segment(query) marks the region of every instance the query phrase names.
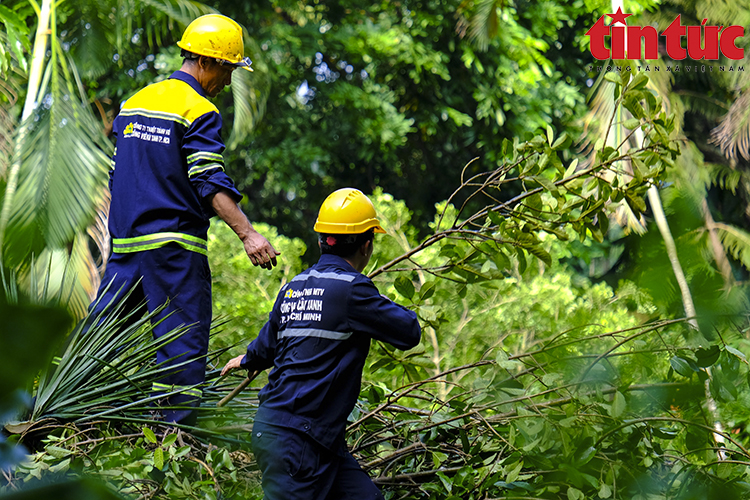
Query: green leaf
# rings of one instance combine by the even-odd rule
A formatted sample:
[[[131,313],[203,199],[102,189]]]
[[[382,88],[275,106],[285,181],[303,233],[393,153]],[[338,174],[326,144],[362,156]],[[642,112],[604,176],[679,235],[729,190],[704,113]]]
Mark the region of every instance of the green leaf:
[[[689,427],[686,435],[685,442],[688,450],[699,450],[705,448],[709,445],[709,436],[707,432],[703,429],[694,427]]]
[[[494,211],[490,211],[489,213],[488,211],[488,217],[492,223],[493,224],[499,226],[503,223],[503,219],[500,214]]]
[[[649,80],[646,74],[641,72],[636,74],[632,82],[629,84],[628,89],[629,93],[631,91],[644,89],[647,85]]]
[[[690,378],[694,372],[689,363],[687,359],[677,356],[673,356],[670,360],[670,364],[675,371],[679,374],[685,377]]]
[[[408,299],[412,299],[415,293],[415,289],[413,283],[410,279],[405,276],[400,276],[394,281],[394,286],[400,295]]]
[[[426,281],[420,288],[419,292],[421,301],[424,301],[432,297],[435,291],[437,286],[435,281]]]
[[[51,445],[45,447],[45,452],[55,458],[60,459],[64,458],[72,454],[72,451],[65,448],[60,447]]]
[[[541,175],[539,176],[534,176],[530,179],[537,183],[546,190],[554,194],[558,193],[558,189],[556,185],[549,179]]]
[[[539,245],[532,245],[530,246],[525,246],[526,250],[531,254],[538,258],[548,266],[551,266],[552,260],[550,254],[543,248]]]
[[[568,146],[571,141],[570,136],[565,132],[552,144],[552,148],[554,151],[558,151]]]
[[[383,357],[383,358],[378,359],[372,363],[370,367],[370,371],[375,372],[379,371],[380,369],[389,370],[389,365],[391,365],[392,361],[390,358]]]
[[[507,474],[505,481],[507,483],[512,483],[516,481],[522,469],[523,465],[523,461],[519,461]]]
[[[743,353],[737,349],[731,346],[727,345],[725,347],[727,351],[735,356],[744,362],[747,363],[747,359],[744,353]]]
[[[6,7],[0,4],[0,23],[4,24],[7,26],[12,26],[22,34],[29,34],[29,29],[23,19],[21,18],[15,13]]]
[[[633,129],[637,128],[640,124],[640,120],[636,118],[631,118],[623,122],[623,126],[628,129]]]
[[[175,443],[177,438],[177,434],[169,434],[163,439],[162,446],[166,448],[171,446]]]
[[[616,391],[613,398],[610,410],[610,415],[614,418],[619,418],[624,412],[626,408],[627,404],[624,395],[620,391]]]
[[[604,76],[605,80],[606,80],[615,84],[616,84],[618,87],[621,82],[616,73],[612,72],[607,72]]]
[[[145,438],[149,443],[156,444],[158,443],[157,439],[154,432],[149,428],[144,426],[143,429],[143,433]]]
[[[453,121],[458,127],[465,126],[470,127],[473,123],[472,117],[453,108],[446,106],[443,110]]]
[[[42,486],[34,486],[21,488],[17,491],[8,492],[3,494],[2,498],[6,500],[32,500],[45,499],[68,500],[125,500],[125,497],[113,491],[111,486],[102,481],[89,478],[72,480],[52,481],[52,484],[46,484]]]
[[[585,496],[582,491],[578,489],[573,487],[569,487],[567,491],[567,496],[568,500],[582,500],[586,497]]]
[[[443,472],[438,472],[437,475],[438,477],[442,483],[446,491],[449,493],[451,492],[453,487],[453,483],[451,479],[446,476]]]
[[[626,200],[632,209],[637,213],[642,213],[646,211],[646,205],[644,200],[641,196],[635,195],[628,191],[625,194]]]
[[[718,345],[714,345],[710,347],[705,349],[697,349],[695,352],[697,360],[696,361],[697,366],[702,367],[707,367],[711,366],[716,363],[719,358],[721,353],[721,349]]]
[[[527,262],[525,254],[522,249],[517,247],[516,250],[517,255],[518,259],[518,269],[520,274],[524,274],[525,271],[527,267]]]
[[[154,467],[157,469],[162,470],[164,466],[164,459],[163,450],[161,447],[157,447],[154,451]]]
[[[495,383],[495,387],[500,388],[524,389],[523,384],[514,378],[509,378]],[[509,360],[498,364],[501,368],[512,370],[518,367],[519,363],[513,360]]]
[[[575,172],[578,165],[578,158],[575,158],[570,164],[568,168],[567,168],[563,177],[563,179],[566,179],[572,176]]]
[[[576,462],[577,466],[582,466],[586,464],[592,460],[596,454],[597,450],[595,447],[591,446],[582,450],[578,456]]]

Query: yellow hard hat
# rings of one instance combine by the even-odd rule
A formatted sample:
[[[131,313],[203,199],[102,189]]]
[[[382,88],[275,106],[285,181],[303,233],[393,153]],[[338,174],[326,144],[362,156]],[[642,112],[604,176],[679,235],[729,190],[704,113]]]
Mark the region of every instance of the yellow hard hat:
[[[225,16],[217,14],[209,14],[197,18],[190,23],[184,32],[182,38],[177,44],[182,49],[195,54],[216,58],[221,63],[243,68],[249,71],[253,71],[250,66],[252,62],[248,57],[244,57],[244,46],[241,26],[233,20]]]
[[[342,188],[329,195],[323,203],[314,226],[314,231],[326,234],[360,234],[372,229],[377,233],[385,233],[380,224],[374,206],[367,196],[357,189],[349,188]]]

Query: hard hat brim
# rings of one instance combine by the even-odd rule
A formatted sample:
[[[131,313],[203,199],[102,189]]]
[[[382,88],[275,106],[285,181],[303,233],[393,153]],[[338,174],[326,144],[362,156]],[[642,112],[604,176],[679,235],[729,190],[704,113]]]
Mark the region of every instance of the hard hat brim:
[[[380,225],[378,220],[371,220],[353,224],[341,223],[336,223],[316,221],[313,230],[318,233],[327,234],[359,234],[364,233],[371,229],[376,233],[385,234],[386,232]]]

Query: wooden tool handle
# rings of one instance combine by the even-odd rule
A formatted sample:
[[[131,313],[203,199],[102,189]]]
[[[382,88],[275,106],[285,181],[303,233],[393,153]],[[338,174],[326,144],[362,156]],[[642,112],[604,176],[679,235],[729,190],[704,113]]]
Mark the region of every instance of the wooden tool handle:
[[[256,370],[248,375],[241,383],[226,396],[217,403],[217,407],[221,407],[233,399],[251,383],[261,372],[260,370]]]

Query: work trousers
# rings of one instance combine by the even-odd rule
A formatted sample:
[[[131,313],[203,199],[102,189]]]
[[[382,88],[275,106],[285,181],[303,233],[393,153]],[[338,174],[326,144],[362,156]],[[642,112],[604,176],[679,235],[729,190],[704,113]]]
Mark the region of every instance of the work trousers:
[[[348,451],[343,449],[338,453],[331,451],[319,444],[306,434],[295,430],[256,421],[253,426],[251,445],[262,474],[262,486],[264,493],[264,500],[383,500],[382,494]]]
[[[204,382],[212,312],[211,291],[211,277],[207,257],[171,243],[159,248],[131,253],[114,253],[108,262],[96,302],[90,306],[93,310],[89,317],[93,320],[114,299],[125,294],[134,287],[125,307],[126,312],[130,312],[143,305],[145,298],[145,308],[150,312],[168,302],[168,306],[154,319],[153,335],[158,338],[180,327],[191,325],[188,331],[159,349],[157,353],[157,363],[166,362],[166,366],[173,366],[191,360],[154,384],[152,388],[155,395],[184,390],[161,401],[163,419],[169,422],[194,423],[197,414],[190,408],[200,405],[201,390],[191,386]],[[140,318],[142,314],[136,314],[134,319]],[[179,405],[184,408],[168,408]]]

